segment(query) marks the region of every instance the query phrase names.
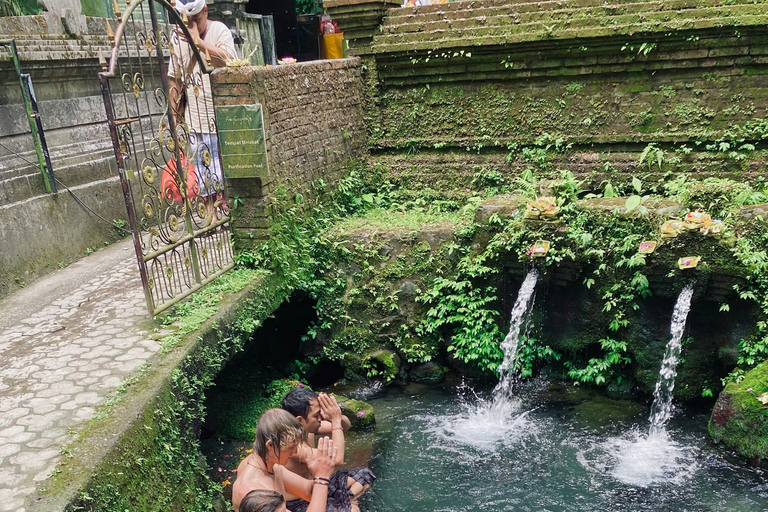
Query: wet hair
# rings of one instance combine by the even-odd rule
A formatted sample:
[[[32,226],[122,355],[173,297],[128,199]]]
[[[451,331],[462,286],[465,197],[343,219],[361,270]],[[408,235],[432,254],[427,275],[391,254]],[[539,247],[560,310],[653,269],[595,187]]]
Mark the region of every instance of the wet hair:
[[[304,387],[296,387],[285,396],[282,402],[282,408],[294,416],[300,416],[307,419],[311,405],[310,406],[310,401],[318,398],[318,394]]]
[[[307,436],[306,432],[297,419],[288,412],[282,409],[273,408],[266,411],[262,414],[257,423],[255,440],[253,448],[255,453],[266,463],[267,445],[267,441],[271,441],[275,455],[279,458],[280,451],[289,447],[306,441]]]
[[[282,495],[275,491],[263,489],[257,489],[249,492],[242,500],[239,507],[239,512],[275,512],[280,505],[284,503],[284,499]]]

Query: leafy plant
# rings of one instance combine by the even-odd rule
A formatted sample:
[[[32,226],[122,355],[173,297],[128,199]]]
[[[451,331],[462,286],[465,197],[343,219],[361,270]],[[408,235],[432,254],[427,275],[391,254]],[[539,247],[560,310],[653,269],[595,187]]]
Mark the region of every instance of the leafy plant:
[[[637,178],[633,176],[632,181],[632,186],[635,193],[628,197],[625,203],[625,209],[627,213],[632,213],[633,211],[637,211],[642,215],[647,214],[648,210],[643,204],[651,197],[648,195],[641,196],[643,189],[641,181]]]
[[[631,363],[631,359],[625,355],[627,348],[627,342],[619,341],[610,338],[599,339],[601,347],[606,353],[602,358],[593,358],[589,360],[587,366],[583,368],[578,368],[570,361],[566,361],[565,365],[568,370],[568,375],[578,383],[593,383],[597,385],[605,384],[608,380],[616,371],[616,366],[625,365]]]
[[[662,170],[662,167],[665,160],[665,152],[654,143],[649,143],[642,152],[639,158],[639,163],[642,165],[646,164],[650,170],[655,162],[660,170]]]
[[[35,14],[41,11],[39,4],[37,0],[0,0],[0,16],[19,16]]]
[[[557,353],[549,346],[540,344],[536,338],[521,335],[518,347],[517,356],[515,362],[515,369],[519,371],[522,378],[528,378],[533,376],[533,371],[536,362],[557,361],[561,359],[561,354]]]

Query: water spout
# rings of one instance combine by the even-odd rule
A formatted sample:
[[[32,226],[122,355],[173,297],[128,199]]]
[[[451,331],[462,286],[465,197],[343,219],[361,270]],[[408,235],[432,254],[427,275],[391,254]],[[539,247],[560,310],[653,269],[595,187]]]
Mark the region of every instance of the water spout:
[[[507,402],[511,397],[514,386],[515,366],[520,334],[522,326],[526,324],[531,314],[535,288],[539,275],[537,270],[533,269],[527,275],[521,287],[511,313],[509,330],[501,344],[501,348],[504,355],[503,360],[498,369],[500,379],[494,391],[494,403]]]
[[[681,351],[681,341],[690,307],[693,293],[693,285],[689,283],[682,290],[675,305],[670,330],[671,338],[667,345],[659,376],[654,393],[654,401],[651,408],[650,423],[650,436],[659,435],[664,432],[664,426],[670,417],[671,411],[672,396],[675,384],[676,370]]]
[[[500,445],[517,442],[523,437],[535,433],[535,428],[527,417],[529,412],[522,409],[522,402],[513,395],[515,388],[515,364],[521,331],[530,317],[536,283],[539,275],[537,270],[532,270],[527,275],[521,287],[511,313],[509,330],[501,345],[503,360],[498,369],[500,379],[490,399],[485,399],[479,396],[470,388],[466,387],[464,391],[471,395],[461,411],[457,414],[449,414],[440,418],[437,432],[449,442],[456,442],[486,451],[496,451]]]

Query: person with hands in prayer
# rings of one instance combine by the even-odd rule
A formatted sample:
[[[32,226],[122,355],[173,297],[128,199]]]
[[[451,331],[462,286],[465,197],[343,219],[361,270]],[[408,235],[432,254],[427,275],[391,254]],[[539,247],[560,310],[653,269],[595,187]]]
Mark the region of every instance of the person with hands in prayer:
[[[336,466],[342,466],[344,462],[345,439],[344,432],[350,428],[351,424],[348,418],[343,415],[335,397],[323,393],[318,394],[304,387],[297,387],[290,391],[283,400],[282,407],[295,417],[308,433],[307,440],[299,444],[296,451],[288,460],[285,468],[308,479],[310,471],[305,461],[313,458],[316,451],[314,444],[314,435],[321,433],[330,433],[334,446],[338,449],[335,461]],[[355,500],[370,487],[375,479],[375,475],[366,467],[359,468],[339,470],[332,478],[328,489],[329,495],[326,510],[330,512],[355,512],[360,510]],[[299,496],[285,503],[289,511],[296,512],[307,512],[308,503]]]
[[[308,503],[306,512],[323,512],[327,509],[328,489],[335,465],[338,449],[328,437],[319,439],[317,449],[307,456],[307,466],[310,478],[306,479],[286,469],[285,465],[301,443],[306,442],[306,433],[295,418],[282,409],[269,409],[262,414],[257,423],[253,452],[243,459],[238,468],[238,475],[233,485],[232,501],[235,510],[240,511],[241,503],[250,492],[257,489],[264,489],[277,492],[284,496],[286,500],[300,498]]]

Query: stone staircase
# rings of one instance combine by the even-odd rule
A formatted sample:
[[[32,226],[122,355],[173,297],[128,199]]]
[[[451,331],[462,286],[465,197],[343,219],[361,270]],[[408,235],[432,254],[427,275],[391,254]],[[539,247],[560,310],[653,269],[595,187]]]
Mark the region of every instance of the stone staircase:
[[[662,35],[670,31],[712,29],[727,27],[756,27],[768,24],[768,14],[762,0],[734,0],[733,5],[724,5],[720,0],[660,0],[647,2],[620,0],[607,3],[602,0],[555,0],[547,1],[519,0],[514,3],[497,0],[483,0],[417,7],[391,9],[383,22],[380,34],[374,38],[371,50],[375,53],[386,53],[436,49],[465,48],[531,42],[553,39],[577,39],[649,33]]]

